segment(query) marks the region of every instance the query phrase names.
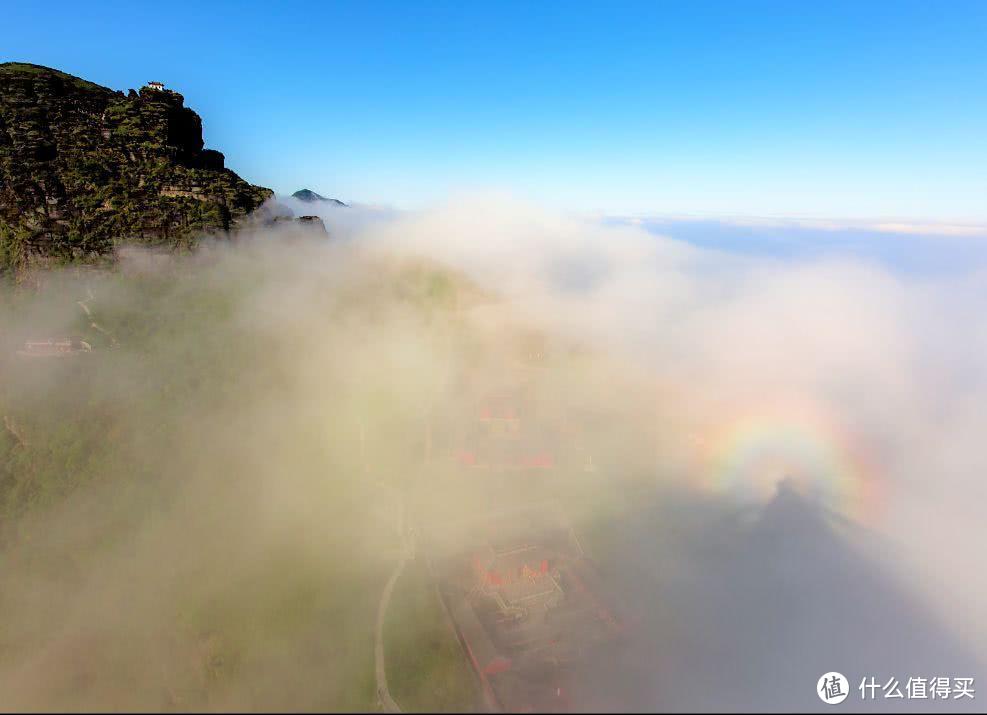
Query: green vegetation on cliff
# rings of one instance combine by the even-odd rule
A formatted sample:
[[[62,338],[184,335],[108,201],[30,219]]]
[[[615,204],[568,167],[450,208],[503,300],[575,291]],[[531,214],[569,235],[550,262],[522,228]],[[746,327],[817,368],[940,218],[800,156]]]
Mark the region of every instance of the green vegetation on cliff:
[[[47,67],[21,63],[0,63],[0,275],[31,265],[47,265],[97,258],[110,252],[116,243],[124,241],[187,247],[201,232],[227,231],[274,194],[268,189],[251,185],[225,167],[222,153],[203,148],[201,119],[177,92],[146,88],[124,94]]]

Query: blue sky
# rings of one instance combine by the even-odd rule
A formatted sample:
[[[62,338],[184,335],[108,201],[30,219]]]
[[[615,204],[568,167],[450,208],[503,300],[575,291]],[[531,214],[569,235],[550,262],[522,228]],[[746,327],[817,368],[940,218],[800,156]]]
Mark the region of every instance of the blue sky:
[[[7,4],[0,27],[0,58],[49,65],[120,90],[158,79],[181,92],[204,119],[207,144],[226,152],[229,165],[250,180],[286,193],[304,187],[347,199],[417,207],[466,190],[502,189],[562,208],[613,213],[668,213],[987,221],[987,2],[836,2],[454,3],[155,3],[49,2]]]

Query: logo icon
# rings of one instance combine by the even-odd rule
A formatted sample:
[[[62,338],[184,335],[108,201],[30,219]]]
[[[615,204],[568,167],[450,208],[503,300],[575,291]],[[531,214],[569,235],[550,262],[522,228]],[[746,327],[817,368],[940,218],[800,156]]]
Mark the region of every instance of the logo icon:
[[[821,700],[826,703],[831,705],[835,705],[844,701],[849,693],[849,683],[846,677],[840,673],[835,671],[824,674],[817,682],[817,693]]]

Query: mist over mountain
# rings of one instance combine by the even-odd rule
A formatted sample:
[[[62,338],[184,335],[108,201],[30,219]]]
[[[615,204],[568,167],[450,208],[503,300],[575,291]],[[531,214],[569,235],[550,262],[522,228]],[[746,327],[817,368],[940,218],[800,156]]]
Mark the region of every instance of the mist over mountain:
[[[978,565],[986,538],[983,427],[987,422],[987,249],[974,227],[954,225],[926,237],[903,223],[859,229],[578,216],[499,194],[468,194],[418,212],[344,202],[304,189],[279,198],[228,170],[222,153],[204,148],[201,119],[174,90],[151,85],[125,95],[44,66],[0,64],[0,270],[5,278],[41,274],[39,281],[0,280],[0,710],[371,710],[385,707],[379,668],[385,669],[391,698],[407,711],[482,709],[488,675],[565,710],[826,710],[814,687],[817,676],[839,668],[855,687],[865,678],[983,678],[987,659],[987,580]],[[547,558],[495,574],[464,557],[451,591],[467,599],[503,576],[521,597],[495,613],[506,654],[480,666],[438,594],[434,554],[467,550],[464,539],[421,534],[477,531],[481,515],[551,502],[564,515],[601,586],[557,577]],[[555,638],[610,610],[616,637],[559,668]],[[544,629],[524,632],[531,601],[549,592]],[[541,548],[535,523],[517,552]],[[951,711],[975,710],[978,702],[950,700]],[[580,609],[555,608],[579,592]],[[495,532],[479,556],[503,546]]]

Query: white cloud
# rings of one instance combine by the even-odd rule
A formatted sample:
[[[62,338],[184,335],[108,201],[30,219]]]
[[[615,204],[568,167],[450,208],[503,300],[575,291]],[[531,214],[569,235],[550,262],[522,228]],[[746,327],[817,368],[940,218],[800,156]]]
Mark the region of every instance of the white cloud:
[[[611,218],[624,221],[632,225],[646,225],[649,221],[668,222],[697,222],[708,221],[733,226],[772,229],[807,229],[825,231],[848,231],[931,236],[972,237],[987,237],[987,225],[975,223],[919,222],[887,219],[855,220],[826,219],[805,217],[708,215],[690,214],[653,214]]]

